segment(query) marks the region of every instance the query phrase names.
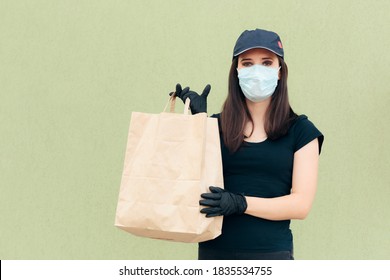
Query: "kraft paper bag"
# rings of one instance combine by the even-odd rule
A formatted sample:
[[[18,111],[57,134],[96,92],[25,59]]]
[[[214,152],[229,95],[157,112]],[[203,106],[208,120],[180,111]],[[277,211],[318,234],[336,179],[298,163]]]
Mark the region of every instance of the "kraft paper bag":
[[[209,192],[209,186],[216,186],[223,187],[222,163],[217,118],[208,118],[206,112],[193,115],[188,114],[189,102],[188,98],[184,110],[184,114],[174,113],[175,96],[170,98],[171,107],[170,112],[163,112],[159,114],[152,114],[136,112],[132,112],[124,165],[116,213],[115,226],[128,232],[138,236],[184,242],[200,242],[213,239],[221,234],[222,222],[222,217],[206,218],[200,211],[201,207],[199,203],[201,193]]]

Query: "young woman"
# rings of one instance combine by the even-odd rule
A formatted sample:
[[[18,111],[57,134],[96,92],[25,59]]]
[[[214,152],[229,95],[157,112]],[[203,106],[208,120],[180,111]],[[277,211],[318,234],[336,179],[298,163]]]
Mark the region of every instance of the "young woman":
[[[279,37],[276,33],[260,29],[244,31],[238,39],[234,48],[233,59],[229,75],[229,84],[228,95],[221,112],[211,116],[218,118],[220,127],[224,182],[224,190],[216,186],[210,186],[210,193],[201,194],[200,205],[206,206],[200,211],[208,217],[224,215],[222,233],[218,238],[199,244],[199,259],[293,259],[293,238],[290,228],[290,219],[304,219],[309,213],[316,191],[319,156],[324,137],[321,133],[305,115],[297,116],[289,105],[287,83],[288,70],[284,58],[283,46]],[[184,101],[189,98],[192,113],[207,112],[207,97],[210,91],[210,85],[206,86],[201,96],[188,88],[182,89],[179,83],[176,87],[176,95]]]

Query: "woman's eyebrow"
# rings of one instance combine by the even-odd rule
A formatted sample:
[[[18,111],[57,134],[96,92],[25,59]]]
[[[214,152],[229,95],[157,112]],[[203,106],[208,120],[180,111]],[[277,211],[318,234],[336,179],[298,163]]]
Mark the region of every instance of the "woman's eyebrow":
[[[239,61],[252,60],[251,58],[250,58],[243,58]]]
[[[262,60],[264,60],[268,59],[273,60],[273,58],[271,57],[263,57]]]

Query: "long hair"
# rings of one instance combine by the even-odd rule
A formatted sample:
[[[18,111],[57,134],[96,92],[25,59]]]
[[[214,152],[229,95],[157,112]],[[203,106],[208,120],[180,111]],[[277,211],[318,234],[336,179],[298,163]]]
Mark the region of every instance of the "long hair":
[[[225,145],[231,153],[237,152],[244,140],[244,130],[247,123],[250,122],[253,124],[253,120],[246,103],[245,97],[239,85],[237,68],[238,64],[238,57],[234,57],[229,74],[228,95],[223,105],[221,115],[221,125],[222,135]],[[292,109],[289,103],[287,85],[288,69],[286,64],[282,58],[278,56],[280,67],[280,71],[281,75],[274,93],[271,98],[270,104],[265,114],[264,127],[268,139],[275,140],[286,134],[289,128],[291,123],[297,116]],[[252,135],[254,126],[252,125]]]

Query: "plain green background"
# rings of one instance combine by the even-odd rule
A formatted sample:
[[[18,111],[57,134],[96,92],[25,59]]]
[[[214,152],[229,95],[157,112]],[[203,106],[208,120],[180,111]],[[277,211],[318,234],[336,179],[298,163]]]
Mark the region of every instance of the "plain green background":
[[[160,113],[165,106],[169,92],[173,90],[177,82],[190,86],[199,93],[208,82],[212,85],[209,101],[209,113],[218,113],[227,93],[227,79],[234,43],[242,30],[260,28],[276,31],[281,36],[289,69],[289,88],[291,104],[297,112],[306,114],[326,136],[321,157],[317,197],[307,220],[292,222],[295,241],[295,258],[300,259],[390,259],[390,154],[389,150],[390,62],[390,1],[319,1],[262,1],[112,0],[32,1],[0,0],[0,259],[196,259],[197,245],[137,238],[113,226],[131,111]]]

